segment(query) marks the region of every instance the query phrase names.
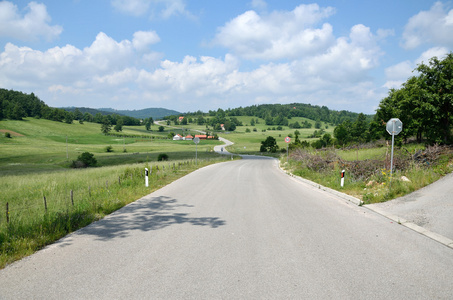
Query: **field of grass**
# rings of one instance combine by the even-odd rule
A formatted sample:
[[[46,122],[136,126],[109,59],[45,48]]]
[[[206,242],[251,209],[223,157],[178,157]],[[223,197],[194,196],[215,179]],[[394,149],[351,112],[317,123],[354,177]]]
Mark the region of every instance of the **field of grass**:
[[[286,143],[284,140],[286,136],[290,135],[294,138],[294,132],[297,130],[300,132],[299,140],[306,140],[309,142],[316,140],[312,138],[308,138],[314,131],[319,129],[314,128],[315,121],[299,117],[290,119],[290,123],[307,121],[313,124],[313,128],[307,129],[292,129],[287,126],[282,126],[283,130],[277,130],[278,126],[272,125],[266,125],[264,119],[253,117],[254,120],[258,119],[258,123],[253,126],[250,125],[252,117],[248,116],[238,116],[237,119],[243,123],[243,126],[237,126],[235,131],[231,132],[219,131],[213,131],[236,144],[227,147],[227,151],[238,154],[260,154],[259,151],[261,144],[269,135],[275,138],[280,149],[286,149]],[[205,131],[207,130],[205,125],[202,126],[194,124],[183,125],[172,125],[170,126],[178,128],[173,131],[181,133],[182,128],[188,129]],[[333,134],[334,126],[322,122],[321,128],[327,133]],[[213,132],[211,127],[208,131]],[[251,132],[246,132],[248,128]]]
[[[100,166],[104,166],[142,162],[155,161],[160,153],[167,153],[170,160],[190,159],[195,156],[196,145],[191,141],[175,141],[168,139],[151,139],[151,137],[166,138],[173,129],[169,128],[162,132],[157,132],[157,127],[153,126],[151,132],[145,130],[144,126],[125,126],[121,134],[127,135],[132,134],[146,135],[150,138],[109,136],[103,135],[100,130],[100,124],[86,122],[82,124],[76,123],[68,124],[46,120],[28,118],[22,121],[0,121],[0,129],[10,130],[23,136],[8,138],[0,134],[0,176],[60,170],[66,170],[70,163],[78,157],[82,152],[89,152],[94,154]],[[199,158],[208,158],[216,155],[211,152],[215,146],[222,143],[218,141],[203,141],[197,146]],[[106,146],[111,146],[114,152],[106,152]]]

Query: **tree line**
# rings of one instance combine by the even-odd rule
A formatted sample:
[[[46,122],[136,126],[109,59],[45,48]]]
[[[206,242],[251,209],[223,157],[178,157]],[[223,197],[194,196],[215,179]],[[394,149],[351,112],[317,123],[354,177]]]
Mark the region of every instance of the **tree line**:
[[[290,122],[291,118],[296,117],[302,117],[321,122],[329,123],[335,125],[339,124],[347,120],[352,121],[356,119],[359,114],[343,110],[342,111],[330,110],[325,106],[321,106],[299,103],[292,103],[290,104],[266,104],[235,108],[224,110],[220,108],[216,110],[209,110],[208,115],[211,117],[219,116],[224,117],[249,116],[264,119],[267,125],[273,125],[290,126],[295,123]],[[191,117],[196,119],[207,114],[200,111],[186,113],[186,117]],[[306,128],[307,124],[297,125],[291,128]],[[366,120],[372,121],[372,116],[366,116]]]
[[[18,91],[4,89],[0,89],[0,120],[4,119],[19,120],[28,117],[41,118],[54,121],[63,122],[70,124],[76,121],[83,123],[84,121],[102,124],[107,123],[117,127],[116,129],[120,128],[124,125],[141,125],[141,120],[127,116],[121,116],[117,114],[109,114],[105,115],[99,112],[94,115],[88,112],[83,113],[77,108],[69,110],[60,108],[53,108],[48,106],[33,93],[28,94]],[[147,121],[152,123],[152,119]]]
[[[360,114],[354,122],[344,121],[335,128],[334,136],[338,144],[360,143],[390,137],[386,130],[386,123],[392,118],[399,118],[403,124],[403,130],[397,137],[400,142],[413,138],[419,143],[424,141],[429,144],[452,144],[453,110],[453,53],[451,52],[442,59],[434,57],[429,60],[428,64],[422,63],[414,70],[415,75],[410,77],[399,89],[391,89],[386,98],[382,99],[372,121],[368,123],[365,116]]]

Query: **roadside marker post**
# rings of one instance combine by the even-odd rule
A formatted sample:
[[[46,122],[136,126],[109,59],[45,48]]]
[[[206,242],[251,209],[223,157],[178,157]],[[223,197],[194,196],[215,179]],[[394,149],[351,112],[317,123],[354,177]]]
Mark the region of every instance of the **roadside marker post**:
[[[345,170],[342,170],[341,175],[341,187],[344,187],[344,180]]]
[[[149,180],[148,176],[149,172],[148,168],[145,168],[145,186],[148,187],[149,185]]]
[[[193,140],[196,145],[196,166],[197,164],[197,148],[199,141],[200,143],[200,138],[199,137],[195,137],[194,140]]]

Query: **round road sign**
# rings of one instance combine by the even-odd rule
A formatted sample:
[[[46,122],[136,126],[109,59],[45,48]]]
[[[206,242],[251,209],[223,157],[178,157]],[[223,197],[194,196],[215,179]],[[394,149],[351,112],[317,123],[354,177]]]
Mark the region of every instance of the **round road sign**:
[[[402,122],[397,118],[391,118],[387,123],[386,128],[387,132],[391,135],[398,135],[402,130]]]
[[[290,137],[286,137],[285,140],[286,143],[290,143],[291,140]]]
[[[195,137],[193,140],[195,144],[198,144],[200,142],[200,138],[199,137]]]

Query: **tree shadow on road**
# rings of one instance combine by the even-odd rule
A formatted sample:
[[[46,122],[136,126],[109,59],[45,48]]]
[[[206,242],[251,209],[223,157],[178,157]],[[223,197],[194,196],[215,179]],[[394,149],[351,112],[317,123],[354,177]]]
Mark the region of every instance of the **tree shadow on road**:
[[[177,224],[189,224],[199,226],[205,226],[215,228],[225,225],[225,221],[215,217],[189,217],[189,213],[183,212],[175,212],[175,210],[183,210],[194,206],[183,204],[179,204],[177,200],[169,197],[161,196],[148,199],[143,198],[121,209],[99,221],[88,226],[80,230],[78,234],[92,235],[97,236],[97,240],[108,240],[114,238],[123,238],[128,236],[130,232],[136,230],[145,231],[156,230]]]

